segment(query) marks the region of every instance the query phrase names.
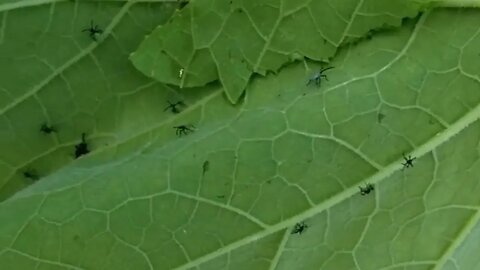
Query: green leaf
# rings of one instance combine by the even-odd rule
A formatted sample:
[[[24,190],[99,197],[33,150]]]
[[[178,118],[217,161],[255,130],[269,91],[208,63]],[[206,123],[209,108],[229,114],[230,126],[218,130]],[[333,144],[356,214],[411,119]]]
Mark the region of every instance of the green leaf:
[[[161,82],[186,87],[202,86],[213,81],[220,80],[230,101],[235,104],[243,92],[254,73],[265,75],[269,71],[277,72],[281,67],[293,60],[307,58],[327,62],[336,52],[338,47],[351,41],[363,37],[368,31],[384,26],[398,26],[404,17],[412,17],[417,14],[418,6],[411,1],[399,0],[382,1],[374,0],[311,1],[307,0],[197,0],[191,2],[185,9],[175,15],[169,23],[159,27],[143,41],[139,48],[130,57],[135,67],[148,76]]]
[[[175,89],[157,83],[145,77],[133,68],[127,56],[139,43],[143,36],[159,24],[166,22],[174,10],[173,4],[161,4],[109,2],[100,3],[84,2],[78,5],[74,2],[48,3],[36,3],[25,1],[17,1],[16,5],[0,4],[0,60],[0,200],[7,198],[19,190],[48,175],[73,161],[76,144],[80,143],[81,133],[86,132],[90,150],[94,151],[107,145],[113,145],[135,136],[144,128],[170,116],[169,112],[163,112],[167,99],[176,100],[184,95]],[[105,31],[96,43],[82,29],[89,28],[91,20]],[[54,127],[56,132],[45,134],[40,131],[43,124]],[[189,103],[192,95],[187,95],[185,103]],[[25,177],[24,173],[29,173],[32,177]]]
[[[320,64],[311,62],[298,62],[285,67],[278,74],[252,80],[244,103],[233,106],[227,103],[221,87],[214,85],[199,89],[199,99],[179,115],[154,125],[138,123],[143,129],[136,136],[96,151],[65,167],[0,204],[0,247],[0,265],[7,269],[206,269],[449,269],[472,270],[480,267],[478,240],[480,232],[479,196],[479,175],[480,105],[478,50],[480,46],[478,10],[438,10],[425,14],[417,21],[408,21],[399,30],[376,34],[373,38],[342,48],[332,62],[336,68],[329,71],[321,87],[305,86],[305,81]],[[195,124],[195,132],[176,138],[172,125]],[[402,168],[402,153],[416,157],[414,167]],[[365,196],[360,196],[358,186],[372,183],[376,190]],[[309,227],[301,234],[291,234],[292,227],[303,220]]]

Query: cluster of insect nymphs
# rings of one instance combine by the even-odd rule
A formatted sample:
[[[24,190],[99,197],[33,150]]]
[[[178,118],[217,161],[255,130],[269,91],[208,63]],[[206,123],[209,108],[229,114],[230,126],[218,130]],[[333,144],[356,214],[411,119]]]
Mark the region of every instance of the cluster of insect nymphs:
[[[90,150],[88,149],[88,145],[86,141],[86,133],[82,133],[81,136],[81,142],[76,145],[75,146],[75,151],[74,155],[76,159],[80,157],[89,153],[90,153]],[[57,131],[57,130],[54,126],[43,123],[40,128],[40,131],[45,134],[49,134],[58,132]],[[31,173],[26,172],[28,173],[24,173],[24,176],[28,178],[33,178]]]
[[[89,28],[83,29],[82,32],[88,32],[89,35],[92,40],[97,41],[98,41],[97,38],[99,35],[103,33],[103,30],[99,28],[99,26],[98,25],[94,25],[93,20],[92,20]]]
[[[74,157],[77,159],[82,156],[87,154],[90,153],[87,142],[86,141],[86,133],[82,133],[81,135],[81,139],[80,143],[76,144],[75,147]],[[57,133],[58,131],[56,127],[52,125],[46,124],[48,123],[43,123],[40,127],[40,132],[41,132],[48,135],[53,133]],[[24,177],[33,181],[37,181],[40,177],[34,170],[30,169],[27,170],[22,173]]]
[[[306,222],[301,221],[303,222],[296,223],[294,227],[291,232],[291,234],[299,234],[299,235],[303,233],[308,227],[308,225],[304,223]]]
[[[291,232],[291,234],[302,234],[308,227],[308,225],[304,223],[306,222],[301,221],[303,222],[296,223],[294,227]],[[366,183],[364,187],[360,186],[359,185],[360,194],[363,196],[370,194],[375,189],[373,184],[369,183]],[[403,154],[403,157],[405,161],[406,162],[402,163],[404,169],[406,168],[413,167],[413,161],[417,158],[410,155],[406,156],[407,155]]]
[[[178,10],[180,10],[184,8],[189,2],[189,0],[178,0],[179,6],[178,5]]]
[[[403,163],[401,163],[403,166],[402,170],[406,168],[413,167],[413,161],[417,158],[410,155],[406,156],[407,155],[403,154],[403,159],[406,161]],[[366,183],[365,187],[363,187],[359,186],[360,192],[360,193],[362,196],[367,195],[371,192],[374,191],[374,187],[372,184],[368,183]]]
[[[326,79],[324,80],[328,81],[327,75],[323,73],[326,71],[335,68],[333,67],[325,67],[327,68],[322,68],[317,72],[310,78],[309,78],[307,82],[307,86],[311,84],[310,83],[314,82],[316,86],[320,87],[322,79]]]

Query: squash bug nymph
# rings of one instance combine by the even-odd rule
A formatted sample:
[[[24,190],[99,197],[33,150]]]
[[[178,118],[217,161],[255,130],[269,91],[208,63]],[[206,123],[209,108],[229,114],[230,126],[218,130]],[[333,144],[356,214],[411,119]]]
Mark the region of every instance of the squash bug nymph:
[[[40,127],[40,131],[46,134],[54,133],[58,131],[52,126],[50,126],[45,123]]]
[[[413,161],[417,158],[415,157],[411,158],[413,157],[411,155],[405,156],[404,152],[403,154],[402,154],[405,161],[406,162],[402,163],[403,167],[402,170],[409,167],[413,167]]]
[[[29,170],[31,169],[24,171],[23,174],[24,177],[33,181],[37,181],[40,178],[37,173],[33,170]]]
[[[180,137],[183,135],[187,135],[192,132],[193,132],[195,127],[192,125],[181,125],[172,127],[176,129],[176,135]]]
[[[302,221],[302,222],[298,223],[297,222],[291,232],[291,234],[302,234],[309,226]]]
[[[93,39],[91,40],[98,41],[96,37],[103,33],[103,30],[98,27],[100,26],[94,24],[92,19],[91,22],[90,27],[82,30],[82,32],[89,32],[89,36]]]
[[[180,109],[178,107],[186,106],[184,102],[183,101],[179,101],[175,103],[169,102],[171,101],[167,101],[169,105],[163,110],[166,111],[169,109],[171,110],[171,112],[176,114],[180,112]]]
[[[327,75],[323,73],[326,71],[330,69],[332,69],[335,67],[325,67],[327,68],[322,68],[311,77],[307,82],[307,87],[310,83],[314,82],[316,86],[320,87],[322,79],[324,79],[328,81]]]
[[[363,187],[359,186],[360,192],[361,195],[363,196],[368,194],[372,191],[374,190],[374,186],[372,184],[368,183],[366,183],[365,187]]]
[[[85,138],[86,134],[84,133],[82,133],[82,140],[79,144],[75,145],[75,157],[76,159],[80,157],[89,153],[91,151],[88,149],[88,145],[86,142]]]

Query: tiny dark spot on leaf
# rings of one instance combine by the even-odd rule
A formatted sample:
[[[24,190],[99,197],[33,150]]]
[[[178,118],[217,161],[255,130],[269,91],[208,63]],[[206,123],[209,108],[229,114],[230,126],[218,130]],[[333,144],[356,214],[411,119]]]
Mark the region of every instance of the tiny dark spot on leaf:
[[[205,160],[202,167],[203,171],[203,175],[204,174],[209,170],[210,163],[207,159],[206,162]]]
[[[40,131],[46,134],[50,134],[51,133],[57,132],[55,128],[55,127],[52,126],[45,123],[41,125]]]
[[[385,114],[379,113],[378,112],[377,119],[378,123],[381,123],[382,121],[386,116]]]
[[[221,199],[225,198],[225,195],[220,195],[216,196],[217,198]]]
[[[179,1],[179,5],[178,9],[180,10],[184,8],[189,2],[186,0],[183,1],[181,0]]]
[[[38,175],[34,170],[29,169],[24,172],[23,171],[23,175],[24,177],[33,181],[37,181],[40,177]]]
[[[298,234],[300,235],[306,231],[306,230],[309,226],[302,221],[302,222],[295,224],[295,226],[291,232],[291,234]]]

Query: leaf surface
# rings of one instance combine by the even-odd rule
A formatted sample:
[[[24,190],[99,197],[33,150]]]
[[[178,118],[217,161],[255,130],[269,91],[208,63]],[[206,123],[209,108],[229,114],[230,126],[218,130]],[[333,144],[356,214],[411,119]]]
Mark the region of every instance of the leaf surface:
[[[335,67],[320,88],[305,85],[305,80],[319,64],[298,62],[283,69],[277,74],[253,80],[244,103],[234,107],[226,104],[222,87],[211,85],[201,91],[209,93],[170,123],[147,127],[136,137],[103,149],[60,170],[0,205],[0,220],[9,220],[0,227],[0,264],[8,269],[203,269],[474,269],[480,268],[477,240],[479,233],[478,193],[480,122],[479,64],[475,60],[480,46],[478,10],[437,10],[422,16],[418,21],[410,21],[398,30],[375,35],[372,39],[345,48],[331,61]],[[172,125],[194,123],[196,131],[179,139],[173,132]],[[368,182],[375,186],[375,191],[365,196],[359,194],[358,186]],[[415,156],[414,167],[402,169],[403,153]],[[304,220],[308,227],[302,234],[291,234],[292,226]]]
[[[197,0],[192,2],[179,13],[174,16],[168,24],[159,27],[143,41],[137,51],[132,54],[130,58],[137,69],[160,82],[186,87],[202,86],[219,79],[231,103],[236,103],[246,87],[253,73],[265,75],[269,71],[277,72],[282,66],[294,60],[306,58],[327,62],[336,52],[339,46],[357,38],[361,38],[371,30],[386,26],[399,26],[403,17],[414,17],[417,13],[419,6],[412,1],[396,0],[387,1],[369,0],[322,0],[318,1],[300,0]]]
[[[101,3],[87,2],[62,2],[58,3],[18,1],[15,5],[6,3],[0,5],[0,69],[0,200],[10,197],[17,191],[56,171],[74,160],[75,146],[80,142],[82,133],[86,133],[86,139],[91,151],[135,137],[143,128],[171,118],[171,112],[163,112],[167,99],[174,101],[182,98],[188,104],[194,95],[184,95],[175,89],[155,82],[147,78],[134,69],[128,59],[128,54],[138,46],[139,40],[158,25],[166,22],[176,8],[171,4],[106,2]],[[104,31],[98,38],[98,42],[93,41],[84,30],[89,28],[91,21]],[[40,131],[43,123],[57,131],[47,134]]]

